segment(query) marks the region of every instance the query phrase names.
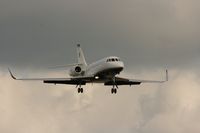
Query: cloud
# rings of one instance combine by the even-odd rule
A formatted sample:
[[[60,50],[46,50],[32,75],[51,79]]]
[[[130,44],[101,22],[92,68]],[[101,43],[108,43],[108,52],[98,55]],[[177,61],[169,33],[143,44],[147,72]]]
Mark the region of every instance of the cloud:
[[[199,132],[200,130],[198,123],[200,119],[199,114],[200,107],[199,98],[199,84],[197,75],[186,72],[179,73],[176,69],[171,74],[170,81],[165,84],[160,85],[144,84],[140,86],[126,87],[120,87],[118,95],[110,95],[110,87],[103,87],[103,85],[89,85],[85,86],[85,93],[80,95],[76,91],[73,86],[65,86],[59,85],[57,86],[44,84],[36,82],[29,82],[13,81],[8,74],[1,72],[1,77],[0,90],[1,94],[0,101],[0,132],[13,132],[17,133],[30,132],[59,132],[57,133],[70,132],[80,133],[83,132],[123,132],[150,133],[161,132],[170,133]],[[145,73],[140,76],[147,74]]]
[[[1,92],[1,104],[0,108],[1,112],[0,131],[3,132],[28,132],[26,131],[33,132],[63,132],[69,131],[80,132],[78,120],[79,120],[79,115],[80,110],[84,111],[90,106],[91,102],[90,95],[91,95],[89,90],[86,95],[78,97],[76,93],[74,93],[74,88],[63,86],[51,86],[51,85],[44,87],[42,83],[29,82],[17,82],[12,80],[9,75],[1,74],[1,86],[0,84]]]

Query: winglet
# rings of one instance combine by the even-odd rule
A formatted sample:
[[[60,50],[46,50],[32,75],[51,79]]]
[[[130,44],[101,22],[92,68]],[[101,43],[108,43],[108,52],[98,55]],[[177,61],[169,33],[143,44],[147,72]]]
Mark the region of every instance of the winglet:
[[[10,69],[8,67],[8,70],[11,76],[15,81],[16,79],[16,78],[12,73]]]
[[[168,77],[168,70],[166,68],[166,80],[167,82],[169,78]]]

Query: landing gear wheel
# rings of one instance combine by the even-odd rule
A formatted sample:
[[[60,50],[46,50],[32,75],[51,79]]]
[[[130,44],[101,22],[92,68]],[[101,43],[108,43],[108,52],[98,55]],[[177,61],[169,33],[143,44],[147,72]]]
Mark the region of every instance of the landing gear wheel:
[[[116,94],[117,93],[117,89],[113,88],[111,90],[111,94]]]
[[[78,89],[78,93],[82,92],[81,91],[79,87]]]
[[[117,89],[114,89],[114,93],[116,94],[117,93]]]
[[[80,92],[83,93],[83,88],[82,89],[81,87]]]
[[[111,92],[112,95],[114,93],[114,89],[112,87]]]
[[[78,88],[78,93],[83,93],[83,88]]]

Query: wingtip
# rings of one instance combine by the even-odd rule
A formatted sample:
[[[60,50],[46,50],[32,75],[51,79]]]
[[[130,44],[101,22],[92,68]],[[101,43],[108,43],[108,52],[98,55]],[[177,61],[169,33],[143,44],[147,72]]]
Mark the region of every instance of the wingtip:
[[[16,80],[16,78],[12,73],[9,67],[8,70],[10,74],[11,77]]]
[[[169,79],[168,73],[168,69],[166,69],[166,81],[170,80]]]

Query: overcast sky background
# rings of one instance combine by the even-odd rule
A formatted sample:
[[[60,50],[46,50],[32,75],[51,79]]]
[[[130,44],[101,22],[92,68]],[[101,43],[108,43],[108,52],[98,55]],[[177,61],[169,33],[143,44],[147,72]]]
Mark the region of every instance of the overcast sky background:
[[[0,118],[0,132],[9,133],[42,133],[46,132],[51,133],[62,133],[66,132],[83,133],[121,132],[130,133],[186,133],[190,132],[195,133],[200,133],[200,82],[200,75],[199,71],[200,65],[200,29],[199,25],[200,21],[200,1],[196,0],[126,0],[122,1],[118,0],[56,0],[0,0]],[[118,95],[110,95],[110,87],[104,87],[101,85],[89,85],[83,88],[88,88],[83,95],[77,94],[74,86],[59,86],[47,85],[36,82],[18,82],[11,80],[6,68],[10,66],[18,76],[27,76],[29,77],[37,75],[52,76],[65,75],[67,72],[47,70],[46,67],[76,62],[76,42],[80,42],[85,54],[88,63],[107,56],[114,55],[121,57],[125,64],[125,69],[122,75],[133,78],[159,79],[164,77],[163,69],[168,68],[170,72],[170,81],[161,85],[144,85],[131,87],[120,87]]]

